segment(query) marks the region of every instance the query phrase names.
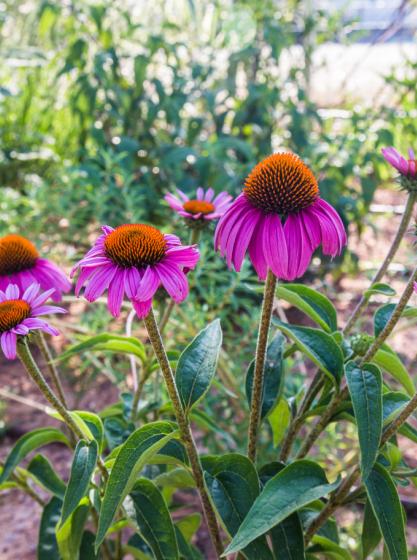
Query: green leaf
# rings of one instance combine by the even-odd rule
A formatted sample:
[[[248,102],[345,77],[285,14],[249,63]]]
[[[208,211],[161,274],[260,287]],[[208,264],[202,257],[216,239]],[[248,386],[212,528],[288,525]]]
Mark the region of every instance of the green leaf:
[[[364,482],[370,503],[380,528],[385,543],[390,554],[391,560],[407,560],[408,556],[405,535],[404,521],[402,513],[402,508],[396,488],[389,474],[384,467],[377,462],[368,477]]]
[[[373,466],[377,458],[381,438],[383,417],[382,414],[382,376],[379,368],[372,364],[365,363],[361,368],[355,362],[351,361],[346,366],[346,378],[353,406],[358,432],[361,454],[361,469],[363,480],[367,477]]]
[[[327,297],[313,289],[301,284],[286,284],[284,285],[279,285],[277,289],[277,297],[281,298],[290,303],[302,311],[327,332],[332,332],[337,330],[337,313],[332,303]]]
[[[70,476],[65,495],[62,510],[62,514],[61,525],[63,525],[78,505],[82,498],[87,494],[92,476],[96,466],[98,455],[98,443],[94,440],[89,443],[81,439],[77,444],[71,468]]]
[[[276,326],[294,342],[300,350],[310,358],[317,367],[326,373],[335,384],[339,385],[344,373],[344,359],[341,349],[332,336],[318,329],[314,329],[309,327],[294,326],[282,322],[277,319],[273,319],[273,324]]]
[[[86,498],[67,518],[64,524],[62,524],[56,533],[56,537],[59,550],[62,560],[85,560],[80,554],[80,549],[83,535],[83,531],[89,512],[89,504]]]
[[[383,394],[383,421],[385,425],[392,421],[401,411],[408,403],[410,399],[408,396],[400,392],[393,392],[389,391],[389,392]]]
[[[3,470],[0,476],[0,484],[6,481],[17,465],[32,451],[50,443],[61,442],[68,446],[71,446],[66,436],[58,430],[54,428],[39,428],[28,433],[21,437],[16,443],[9,454],[5,462]]]
[[[387,284],[378,282],[373,284],[372,284],[370,288],[365,291],[363,295],[367,299],[373,295],[378,294],[380,294],[388,296],[394,296],[397,292],[390,286]]]
[[[96,550],[102,542],[117,510],[133,486],[137,476],[149,459],[159,451],[169,441],[178,435],[174,424],[162,421],[156,421],[135,430],[121,447],[115,459],[106,487],[100,511],[99,524],[96,541]]]
[[[291,412],[287,401],[285,398],[281,398],[277,404],[268,417],[268,421],[270,425],[272,430],[273,442],[273,446],[277,447],[282,440],[289,424],[291,419]]]
[[[96,414],[88,411],[77,411],[72,412],[73,415],[76,415],[83,421],[85,426],[89,429],[91,435],[91,439],[95,439],[99,446],[99,452],[103,451],[105,441],[104,440],[104,428],[102,419]]]
[[[372,508],[368,500],[367,499],[365,506],[362,530],[361,539],[362,551],[362,555],[363,559],[367,558],[374,550],[378,545],[382,537],[378,522],[376,518]]]
[[[174,527],[179,550],[181,557],[185,560],[205,560],[199,550],[196,549],[186,538],[183,534],[179,528],[177,523]]]
[[[275,405],[279,396],[284,378],[283,349],[285,339],[279,332],[268,346],[265,364],[261,416],[262,419],[266,417]],[[255,360],[253,360],[248,369],[246,377],[246,396],[250,407],[251,402]]]
[[[270,532],[270,536],[275,557],[281,560],[305,560],[304,539],[303,530],[298,513],[293,513],[273,528]]]
[[[168,471],[164,472],[157,476],[154,480],[157,485],[161,487],[172,487],[176,489],[193,488],[195,487],[195,481],[189,470],[182,467],[178,467]]]
[[[318,552],[322,555],[326,556],[335,560],[352,560],[351,554],[333,541],[321,535],[315,535],[312,540],[313,546],[309,549],[313,552]]]
[[[174,528],[167,505],[161,493],[155,484],[151,481],[141,477],[135,484],[130,494],[134,507],[137,521],[141,534],[151,548],[156,560],[179,560],[179,555],[178,548]]]
[[[222,340],[222,333],[219,319],[215,320],[199,333],[181,355],[178,362],[175,379],[181,401],[186,411],[189,411],[205,394],[208,390],[215,373]]]
[[[409,395],[413,396],[415,392],[415,388],[414,383],[407,370],[397,354],[383,349],[379,349],[373,358],[372,361],[398,381],[406,390]]]
[[[53,497],[44,508],[41,519],[38,539],[37,554],[38,560],[61,560],[55,533],[57,524],[59,520],[61,511],[62,503],[60,499]]]
[[[81,560],[98,560],[98,555],[96,555],[94,548],[95,535],[90,531],[87,530],[83,533],[80,547],[79,556]]]
[[[77,344],[70,347],[60,356],[59,360],[64,360],[82,352],[95,350],[100,351],[108,351],[122,353],[132,354],[139,358],[142,361],[146,361],[146,354],[144,346],[139,340],[133,337],[129,337],[106,333],[102,333],[102,334],[90,337]]]
[[[198,530],[201,524],[202,518],[199,513],[194,513],[187,516],[183,517],[176,523],[176,528],[177,526],[186,540],[191,541],[192,537]]]
[[[393,312],[397,305],[393,303],[388,303],[378,308],[374,315],[374,333],[376,338],[380,334],[385,327],[391,317]],[[406,306],[400,317],[405,317],[411,318],[416,317],[417,313],[416,307]]]
[[[62,479],[57,474],[46,457],[38,454],[33,457],[28,466],[27,470],[36,482],[42,486],[45,489],[62,500],[64,496],[66,486]]]
[[[251,461],[245,456],[235,453],[230,453],[217,458],[210,467],[208,472],[204,473],[205,481],[213,502],[229,535],[234,536],[237,532],[242,522],[259,494],[260,484],[256,470]],[[264,537],[260,537],[248,545],[242,552],[248,560],[268,560],[273,558]]]
[[[296,511],[310,502],[328,494],[339,485],[339,481],[329,484],[322,468],[314,462],[306,460],[298,460],[287,466],[269,480],[249,511],[235,536],[225,552],[229,554],[238,551],[245,547],[256,538],[265,533]]]

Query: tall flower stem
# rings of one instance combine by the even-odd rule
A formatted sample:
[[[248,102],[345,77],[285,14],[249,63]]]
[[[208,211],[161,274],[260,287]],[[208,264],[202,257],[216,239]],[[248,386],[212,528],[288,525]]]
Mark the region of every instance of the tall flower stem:
[[[361,360],[360,365],[371,360],[388,337],[392,332],[399,320],[413,292],[414,283],[417,281],[417,266],[410,277],[401,297],[396,306],[389,320],[379,335],[375,340]],[[325,428],[339,406],[348,396],[349,392],[347,387],[336,392],[320,419],[313,428],[305,440],[296,458],[302,458],[307,454],[316,440]]]
[[[296,415],[290,425],[281,447],[280,457],[280,461],[286,462],[291,451],[295,438],[304,422],[304,414],[310,407],[315,398],[323,386],[324,383],[323,378],[323,374],[321,371],[317,371],[315,375]]]
[[[407,201],[405,209],[398,229],[396,235],[384,260],[372,280],[371,285],[380,281],[385,274],[397,251],[410,223],[414,206],[416,199],[416,192],[410,192]],[[363,295],[357,305],[343,330],[343,334],[348,334],[361,315],[368,303],[369,298]]]
[[[22,337],[17,344],[17,354],[27,372],[49,403],[60,415],[63,420],[75,435],[80,439],[85,439],[85,436],[82,431],[73,419],[69,412],[53,392],[49,386],[45,378],[36,363],[30,350],[26,337]],[[107,479],[108,475],[107,470],[100,457],[98,464],[100,470],[104,478]]]
[[[256,459],[257,443],[261,413],[264,377],[264,373],[268,335],[271,322],[273,307],[273,303],[277,279],[269,269],[265,285],[264,294],[258,335],[252,391],[250,417],[248,435],[248,456],[254,463]]]
[[[175,378],[165,350],[152,308],[144,320],[152,346],[164,377],[169,396],[173,406],[180,431],[180,435],[186,449],[197,488],[199,492],[211,538],[216,550],[218,557],[220,557],[223,551],[223,547],[217,522],[215,513],[212,506],[204,484],[203,472],[198,453],[193,437],[188,419],[184,411],[175,382]]]
[[[57,393],[60,400],[66,409],[68,407],[67,402],[65,396],[58,369],[55,363],[48,343],[43,332],[40,330],[37,337],[39,348],[45,360],[47,366],[49,370],[52,381]]]

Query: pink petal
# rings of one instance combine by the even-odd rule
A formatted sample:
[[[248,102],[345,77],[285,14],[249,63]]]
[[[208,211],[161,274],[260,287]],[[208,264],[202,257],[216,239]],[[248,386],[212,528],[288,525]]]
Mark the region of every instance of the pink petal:
[[[313,252],[304,230],[304,225],[302,220],[298,214],[289,214],[284,225],[284,231],[286,239],[289,259],[287,273],[285,279],[290,280],[300,277],[304,274],[310,262]]]
[[[133,300],[132,303],[135,310],[139,318],[143,319],[143,318],[147,316],[151,308],[152,303],[152,299],[151,299],[147,301],[137,301]]]
[[[46,305],[47,306],[42,306],[35,308],[32,309],[31,314],[32,317],[36,317],[42,315],[49,314],[53,314],[66,313],[68,312],[64,309],[60,307],[56,306]]]
[[[125,270],[125,291],[127,296],[130,300],[134,299],[139,288],[141,280],[141,275],[136,267],[132,267]]]
[[[9,284],[6,289],[5,294],[8,300],[12,300],[19,299],[20,295],[20,291],[17,285],[15,284]]]
[[[289,246],[287,249],[287,243],[280,217],[276,214],[270,214],[264,218],[265,222],[263,230],[263,252],[268,266],[277,278],[287,278],[289,262]]]
[[[204,200],[208,202],[211,202],[215,194],[213,189],[211,188],[209,188],[206,192],[205,197],[204,195]]]
[[[12,360],[16,358],[16,348],[17,338],[16,334],[10,331],[6,331],[1,334],[0,340],[0,344],[4,354],[7,359]]]
[[[163,262],[168,260],[177,264],[178,265],[193,269],[199,261],[200,254],[196,246],[181,246],[179,247],[175,247],[167,250]]]
[[[140,285],[134,298],[135,300],[144,301],[151,300],[156,292],[160,285],[160,279],[156,271],[153,266],[148,266],[146,269],[141,281]]]
[[[108,308],[111,314],[115,317],[119,317],[124,293],[124,287],[125,281],[124,279],[125,271],[121,269],[115,271],[116,272],[109,286],[108,293]]]
[[[107,266],[98,268],[94,274],[89,280],[84,292],[84,296],[88,301],[92,302],[99,298],[109,286],[112,282],[115,282],[115,276],[119,269],[116,265],[111,265]]]
[[[176,265],[168,262],[161,262],[155,265],[155,269],[163,285],[166,290],[176,303],[182,302],[188,296],[188,284],[186,276]]]

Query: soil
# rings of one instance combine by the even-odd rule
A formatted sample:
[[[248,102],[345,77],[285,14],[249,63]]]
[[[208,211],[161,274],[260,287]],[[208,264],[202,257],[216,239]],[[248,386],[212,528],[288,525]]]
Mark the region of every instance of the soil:
[[[350,235],[350,246],[359,257],[361,265],[361,272],[339,278],[337,287],[333,284],[328,287],[330,296],[335,302],[344,319],[348,316],[364,289],[368,287],[371,274],[385,255],[389,241],[393,238],[401,215],[400,210],[405,201],[404,193],[381,190],[377,194],[368,223],[364,225],[364,229],[360,240],[354,232]],[[0,493],[0,560],[34,560],[36,556],[36,546],[41,510],[39,505],[20,491],[13,489]],[[32,429],[46,425],[44,412],[20,403],[5,401],[4,421],[7,428],[6,433],[0,441],[0,460],[4,460],[12,446],[20,436]],[[0,359],[1,388],[44,405],[35,388],[24,374],[18,362],[7,362]],[[103,376],[95,382],[93,390],[89,389],[77,407],[98,410],[117,399],[117,392],[108,379]],[[404,281],[415,260],[412,242],[402,244],[388,275],[386,281],[400,292],[404,285]],[[399,353],[413,372],[416,364],[417,327],[400,332],[390,339],[390,343]],[[410,486],[400,490],[408,513],[408,540],[410,548],[417,550],[417,489]],[[65,480],[68,476],[71,453],[63,445],[49,445],[41,451],[46,454]],[[404,450],[409,464],[417,468],[417,446],[407,441],[400,440],[400,445]],[[207,559],[211,559],[207,534],[203,530],[198,536],[198,545]],[[191,507],[189,494],[180,494],[177,500],[186,507]],[[341,512],[342,523],[352,523],[347,512]],[[58,424],[52,419],[48,419],[48,425]],[[413,304],[417,305],[417,296],[413,295]],[[82,312],[81,308],[74,306],[74,310]],[[417,558],[417,553],[409,557]]]

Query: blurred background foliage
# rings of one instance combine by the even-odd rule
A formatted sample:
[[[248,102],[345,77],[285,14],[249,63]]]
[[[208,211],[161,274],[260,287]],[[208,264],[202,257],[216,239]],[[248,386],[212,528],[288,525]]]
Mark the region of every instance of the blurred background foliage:
[[[201,185],[237,194],[251,166],[274,150],[284,148],[298,152],[313,168],[320,179],[321,192],[340,211],[345,219],[359,228],[381,180],[379,147],[415,134],[415,65],[410,62],[408,79],[387,76],[397,91],[399,102],[394,108],[349,100],[324,107],[310,96],[315,50],[327,42],[353,43],[362,37],[343,11],[321,9],[309,0],[256,1],[252,0],[186,0],[145,2],[69,0],[64,2],[7,0],[0,7],[0,45],[3,61],[0,70],[0,174],[1,196],[0,232],[26,229],[76,242],[93,222],[117,224],[127,221],[150,221],[162,224],[168,220],[163,195],[177,186],[188,192]]]

